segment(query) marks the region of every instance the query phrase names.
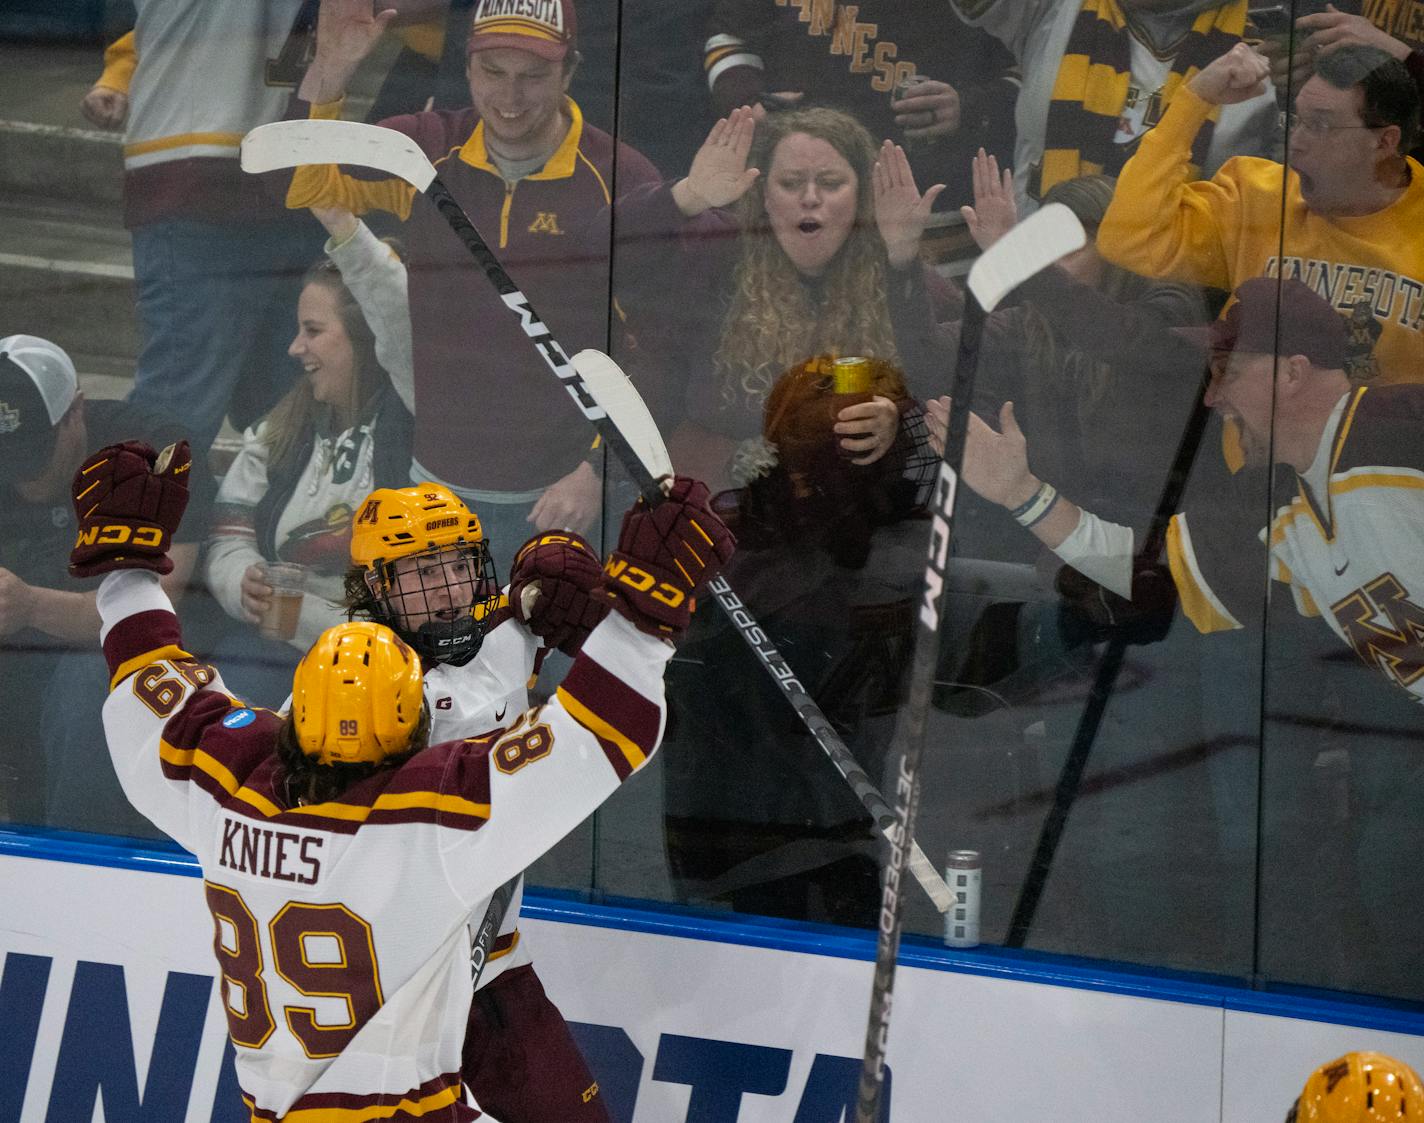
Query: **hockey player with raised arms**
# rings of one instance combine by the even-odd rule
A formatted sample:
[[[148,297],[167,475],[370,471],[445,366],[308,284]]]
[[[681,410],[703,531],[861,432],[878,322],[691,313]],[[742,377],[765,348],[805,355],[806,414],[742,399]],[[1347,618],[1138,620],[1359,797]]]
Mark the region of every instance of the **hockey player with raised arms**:
[[[347,607],[353,614],[386,625],[417,653],[423,666],[432,744],[497,732],[529,708],[527,685],[546,649],[559,648],[573,656],[609,607],[596,593],[603,574],[596,552],[581,536],[563,531],[536,535],[516,554],[509,598],[503,597],[480,519],[445,486],[427,483],[404,488],[375,490],[361,503],[353,519]],[[480,1103],[504,1123],[537,1123],[552,1119],[577,1123],[605,1123],[610,1117],[594,1079],[562,1015],[546,995],[518,927],[523,878],[515,886],[492,945],[476,953],[482,963],[466,1031],[462,1075]],[[471,916],[472,930],[478,928],[483,913]]]
[[[80,532],[69,566],[76,577],[106,575],[96,596],[112,683],[103,718],[116,771],[133,804],[200,859],[240,1085],[253,1119],[269,1123],[330,1113],[352,1123],[381,1119],[464,1123],[481,1117],[461,1085],[461,1045],[471,1001],[467,924],[499,886],[524,869],[594,810],[657,750],[665,723],[663,675],[675,639],[690,622],[694,593],[728,561],[735,543],[698,482],[676,479],[664,504],[631,508],[596,595],[614,609],[588,637],[557,695],[496,735],[431,745],[420,662],[412,649],[381,624],[354,621],[325,631],[297,669],[289,715],[250,709],[226,692],[219,673],[183,651],[180,625],[157,579],[186,505],[187,444],[156,455],[148,445],[128,443],[104,448],[81,465],[72,488]]]

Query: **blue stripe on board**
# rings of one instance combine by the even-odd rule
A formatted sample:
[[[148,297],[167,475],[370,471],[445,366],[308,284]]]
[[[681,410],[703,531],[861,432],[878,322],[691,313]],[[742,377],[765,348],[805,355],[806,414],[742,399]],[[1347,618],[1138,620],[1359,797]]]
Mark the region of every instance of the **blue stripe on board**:
[[[1355,998],[1306,988],[1254,990],[1234,979],[1138,966],[1116,968],[1091,960],[989,946],[969,950],[947,949],[927,938],[905,936],[899,962],[908,967],[976,975],[1004,981],[1059,986],[1259,1014],[1424,1036],[1424,1006],[1362,996]],[[615,904],[589,902],[573,891],[526,891],[521,913],[534,919],[805,954],[873,962],[876,944],[872,935],[833,927],[621,899]],[[0,829],[0,855],[195,877],[202,876],[195,858],[175,844],[38,828]]]

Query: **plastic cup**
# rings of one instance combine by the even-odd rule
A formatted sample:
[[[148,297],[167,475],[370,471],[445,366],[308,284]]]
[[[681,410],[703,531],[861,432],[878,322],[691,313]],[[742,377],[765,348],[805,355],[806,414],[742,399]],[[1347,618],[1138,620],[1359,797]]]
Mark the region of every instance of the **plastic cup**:
[[[265,638],[287,642],[295,637],[305,585],[305,567],[292,563],[269,562],[263,564],[263,579],[272,589],[272,593],[259,624],[259,631]]]

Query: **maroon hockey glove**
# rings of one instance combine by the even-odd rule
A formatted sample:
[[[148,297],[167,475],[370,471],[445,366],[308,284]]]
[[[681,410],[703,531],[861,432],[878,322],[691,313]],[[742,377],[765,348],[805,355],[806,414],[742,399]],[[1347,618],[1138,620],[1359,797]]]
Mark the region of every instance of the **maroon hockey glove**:
[[[571,656],[576,654],[591,630],[608,613],[608,603],[591,595],[602,580],[602,569],[597,554],[585,539],[575,533],[558,531],[536,535],[521,548],[513,563],[509,599],[515,615],[550,648],[556,648]]]
[[[603,595],[639,629],[653,635],[675,639],[688,627],[694,605],[694,594],[726,564],[733,554],[736,539],[723,521],[711,509],[709,491],[701,482],[677,476],[666,501],[650,508],[641,497],[624,517],[617,550],[610,555],[604,569]]]
[[[164,575],[172,572],[173,564],[167,555],[188,501],[188,485],[191,463],[188,441],[181,441],[158,454],[147,443],[132,441],[106,447],[88,458],[76,472],[71,492],[80,531],[70,556],[69,573],[76,577],[91,577],[119,569],[147,569]]]

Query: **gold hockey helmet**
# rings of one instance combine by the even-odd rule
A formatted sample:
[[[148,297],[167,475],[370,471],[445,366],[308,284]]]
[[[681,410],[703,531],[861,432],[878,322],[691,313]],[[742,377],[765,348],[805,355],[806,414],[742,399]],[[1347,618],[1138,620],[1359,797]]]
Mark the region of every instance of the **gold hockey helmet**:
[[[500,600],[499,583],[479,519],[453,492],[441,485],[427,483],[399,489],[377,489],[361,505],[352,523],[351,562],[365,571],[364,581],[374,601],[373,617],[392,628],[427,662],[462,664],[474,657]]]
[[[367,569],[375,569],[398,558],[445,547],[483,545],[484,537],[478,517],[445,486],[433,484],[421,484],[401,489],[378,489],[369,494],[354,519],[351,542],[351,561]]]
[[[1381,1123],[1424,1118],[1424,1086],[1412,1068],[1393,1058],[1376,1052],[1351,1052],[1318,1068],[1308,1079],[1298,1100],[1287,1120],[1291,1123]]]
[[[338,625],[324,631],[298,665],[294,675],[291,713],[298,744],[305,754],[321,764],[348,763],[377,763],[407,750],[420,723],[424,701],[422,667],[414,651],[383,625],[357,620]]]

